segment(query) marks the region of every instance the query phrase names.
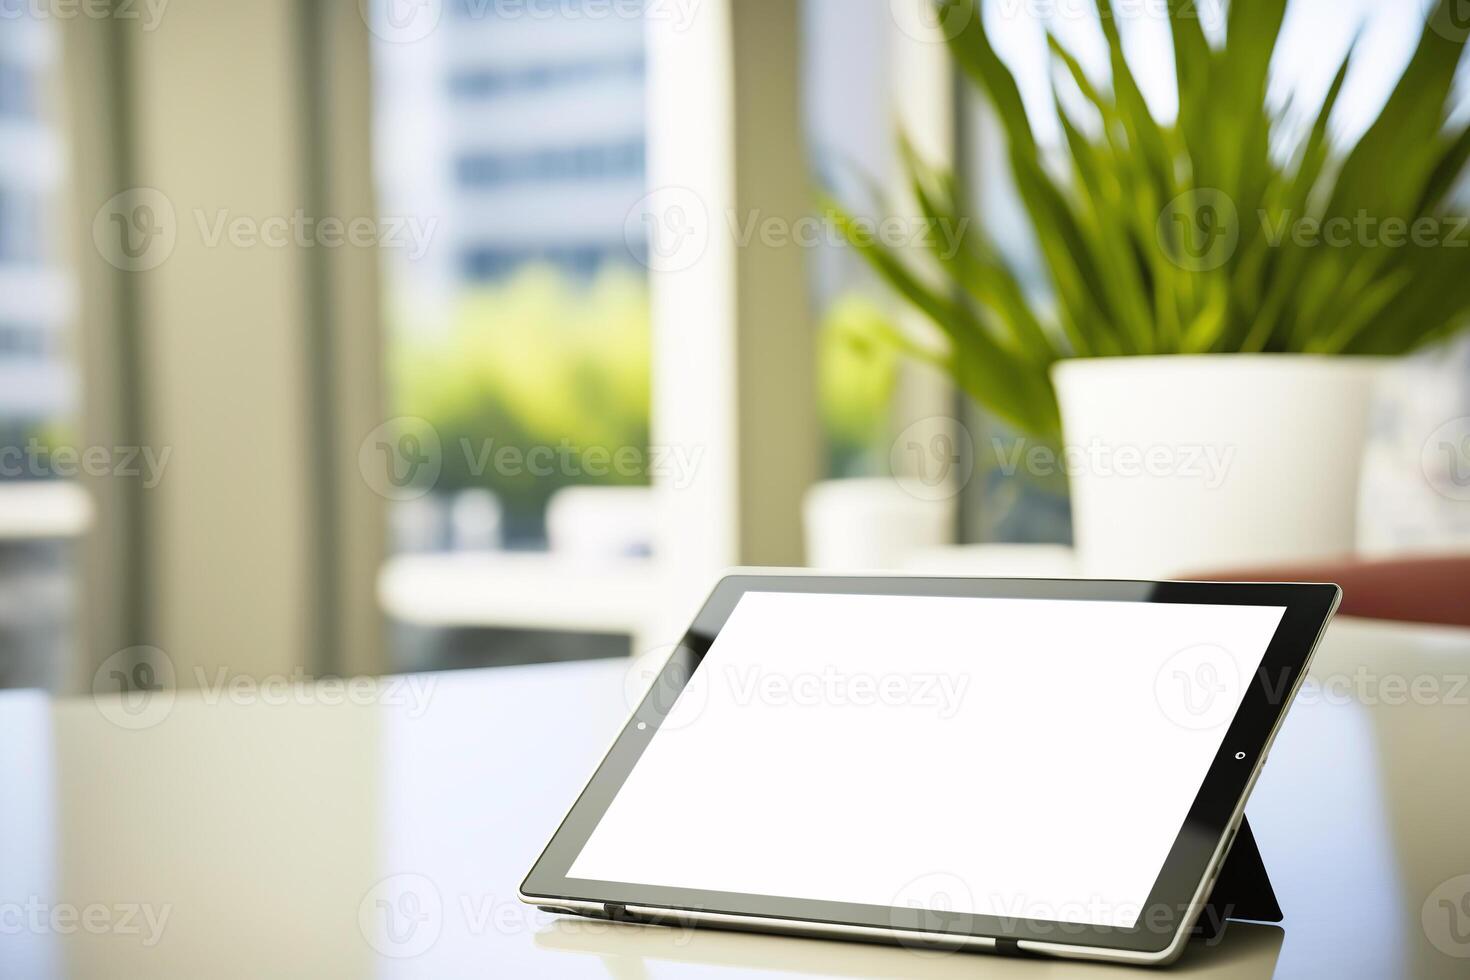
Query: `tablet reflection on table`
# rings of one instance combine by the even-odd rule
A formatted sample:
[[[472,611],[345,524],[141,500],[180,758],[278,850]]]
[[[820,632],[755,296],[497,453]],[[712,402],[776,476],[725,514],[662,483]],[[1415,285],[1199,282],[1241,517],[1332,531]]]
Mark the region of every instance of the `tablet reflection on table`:
[[[1037,978],[1038,959],[957,951],[914,950],[878,944],[864,947],[856,958],[850,943],[709,929],[689,930],[626,924],[591,931],[575,918],[562,918],[548,924],[533,937],[539,951],[597,956],[613,980],[637,980],[658,975],[658,963],[706,967],[735,976],[757,971],[773,980],[780,977],[921,978]],[[1247,980],[1266,980],[1274,976],[1285,933],[1279,926],[1232,922],[1218,942],[1192,944],[1168,973]],[[1133,968],[1055,959],[1045,964],[1048,979],[1074,975],[1095,978],[1117,969],[1137,973]]]

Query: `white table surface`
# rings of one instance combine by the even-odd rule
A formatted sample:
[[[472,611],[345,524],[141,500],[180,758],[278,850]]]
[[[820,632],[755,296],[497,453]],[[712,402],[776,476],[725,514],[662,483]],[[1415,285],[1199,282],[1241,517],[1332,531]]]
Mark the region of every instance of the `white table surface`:
[[[285,696],[181,694],[138,729],[121,728],[115,699],[58,701],[22,692],[0,694],[0,973],[5,978],[576,977],[1046,977],[1119,975],[1121,968],[709,931],[692,932],[561,919],[521,906],[515,887],[626,715],[623,661],[419,676],[337,704],[326,690],[308,688]],[[1282,928],[1234,924],[1217,946],[1190,951],[1175,972],[1224,977],[1470,977],[1470,686],[1470,632],[1339,621],[1330,630],[1310,687],[1289,718],[1247,810],[1287,917]],[[392,912],[396,940],[382,931]]]

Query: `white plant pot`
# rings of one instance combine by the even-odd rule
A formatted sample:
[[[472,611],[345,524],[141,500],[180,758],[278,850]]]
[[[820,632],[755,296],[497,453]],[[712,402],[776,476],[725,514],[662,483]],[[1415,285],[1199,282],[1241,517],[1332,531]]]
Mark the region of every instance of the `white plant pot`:
[[[810,567],[838,571],[868,571],[900,568],[914,553],[952,542],[956,517],[955,491],[917,495],[906,490],[900,481],[887,477],[832,480],[818,483],[808,490],[803,504],[807,563]]]
[[[1354,551],[1359,480],[1373,380],[1385,362],[1377,359],[1296,355],[1206,355],[1062,360],[1052,370],[1061,410],[1065,449],[1060,462],[1070,479],[1074,535],[1081,572],[1087,576],[1166,577],[1196,571],[1339,556]]]

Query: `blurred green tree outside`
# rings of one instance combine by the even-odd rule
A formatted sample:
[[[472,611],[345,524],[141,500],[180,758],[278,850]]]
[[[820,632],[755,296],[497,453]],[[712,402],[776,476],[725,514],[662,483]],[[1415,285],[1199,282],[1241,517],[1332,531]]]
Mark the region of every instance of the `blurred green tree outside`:
[[[527,467],[496,466],[496,451],[513,446],[522,455],[540,446],[577,461],[594,446],[611,454],[630,446],[645,460],[650,438],[651,349],[648,285],[641,270],[609,266],[590,280],[579,280],[548,266],[528,266],[504,282],[481,286],[460,295],[445,329],[424,329],[409,310],[393,311],[389,363],[394,414],[423,418],[435,427],[443,448],[443,468],[436,488],[441,494],[479,487],[493,491],[501,501],[508,537],[513,541],[534,541],[543,535],[545,504],[558,489],[574,485],[648,485],[646,466],[636,473],[615,467],[594,476],[579,464],[537,476]],[[854,292],[832,301],[819,329],[817,389],[827,445],[827,473],[836,476],[856,475],[881,469],[888,410],[901,356],[884,337],[890,317],[874,302]]]
[[[818,332],[818,386],[819,408],[827,445],[827,476],[851,477],[886,472],[890,404],[897,384],[901,352],[890,340],[892,314],[858,291],[838,295],[827,308]]]
[[[461,294],[446,330],[403,329],[414,322],[407,311],[394,312],[388,361],[395,413],[423,418],[436,428],[443,448],[443,469],[436,489],[445,493],[480,487],[494,491],[502,503],[507,534],[514,541],[541,537],[546,503],[558,489],[577,484],[638,485],[649,483],[646,468],[609,467],[606,474],[590,476],[579,460],[593,446],[611,453],[628,446],[645,455],[649,441],[650,364],[648,291],[644,275],[626,268],[608,268],[589,281],[579,281],[547,266],[532,266],[499,284],[489,284]],[[497,465],[497,453],[507,446],[523,455],[540,446],[557,453],[553,474],[536,473],[527,465]]]

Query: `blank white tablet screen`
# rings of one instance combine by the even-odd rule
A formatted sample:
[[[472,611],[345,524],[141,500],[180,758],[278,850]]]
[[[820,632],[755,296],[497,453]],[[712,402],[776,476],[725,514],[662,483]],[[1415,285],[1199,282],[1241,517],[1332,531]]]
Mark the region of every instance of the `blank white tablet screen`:
[[[1133,926],[1285,610],[1281,607],[1125,602],[749,592],[743,596],[568,872],[574,878],[872,905],[934,907],[981,915]]]

